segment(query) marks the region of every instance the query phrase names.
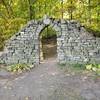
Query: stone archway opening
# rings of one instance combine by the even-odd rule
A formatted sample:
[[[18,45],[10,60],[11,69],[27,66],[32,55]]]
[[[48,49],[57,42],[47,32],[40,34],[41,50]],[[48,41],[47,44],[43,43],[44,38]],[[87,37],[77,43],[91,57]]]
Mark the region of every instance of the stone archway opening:
[[[45,42],[39,40],[44,40],[42,35],[43,30],[48,26],[52,27],[50,28],[57,32],[57,38],[54,38],[58,42],[56,43],[57,47],[58,48],[54,49],[57,55],[57,62],[60,63],[64,64],[65,63],[89,63],[94,61],[95,63],[99,63],[100,61],[99,57],[100,53],[100,38],[97,38],[87,32],[84,27],[80,25],[81,24],[75,21],[69,21],[67,20],[50,18],[45,16],[43,19],[37,20],[33,20],[29,22],[28,23],[25,27],[13,36],[11,38],[6,44],[3,52],[0,53],[0,63],[3,64],[12,64],[23,63],[34,64],[38,64],[43,60],[47,58],[47,55],[45,54],[49,54],[49,58],[52,55],[54,58],[53,50],[49,48],[43,49],[43,45],[45,48],[45,44],[43,43],[52,43],[52,37],[47,39]],[[46,51],[44,50],[47,50],[47,53],[45,53]],[[47,47],[51,47],[53,46],[49,46]],[[46,41],[48,40],[49,39],[49,41]]]
[[[50,26],[48,26],[44,28],[41,32],[39,37],[40,39],[39,38],[40,42],[40,62],[45,61],[43,60],[47,60],[51,58],[55,58],[56,60],[57,54],[57,34],[55,30]]]

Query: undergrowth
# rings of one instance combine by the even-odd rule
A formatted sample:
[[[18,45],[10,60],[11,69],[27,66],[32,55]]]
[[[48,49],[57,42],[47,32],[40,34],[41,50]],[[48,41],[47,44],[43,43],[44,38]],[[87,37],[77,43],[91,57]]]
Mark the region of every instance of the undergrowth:
[[[96,74],[100,76],[100,64],[87,64],[86,67],[87,70],[95,72],[95,74]]]
[[[94,64],[96,63],[92,64],[78,64],[80,63],[73,64],[65,63],[67,64],[63,63],[65,64],[59,64],[60,68],[66,70],[70,70],[79,72],[84,71],[88,71],[96,73],[95,74],[100,76],[100,64]]]
[[[23,71],[32,69],[34,66],[33,65],[25,64],[14,64],[9,66],[8,65],[7,70],[11,72],[15,72],[22,73]]]

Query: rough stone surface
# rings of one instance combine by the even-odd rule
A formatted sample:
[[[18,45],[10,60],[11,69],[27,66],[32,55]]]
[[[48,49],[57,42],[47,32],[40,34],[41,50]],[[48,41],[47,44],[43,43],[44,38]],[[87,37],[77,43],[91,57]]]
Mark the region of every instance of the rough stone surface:
[[[87,32],[84,27],[80,25],[81,24],[75,21],[61,20],[60,20],[46,17],[42,19],[37,21],[35,20],[30,21],[24,28],[13,36],[11,38],[9,41],[7,41],[4,51],[0,55],[0,63],[8,64],[23,63],[28,63],[35,64],[33,63],[39,64],[40,60],[40,52],[39,48],[40,48],[39,36],[41,32],[45,27],[49,25],[50,26],[57,32],[57,48],[58,62],[61,63],[69,62],[73,63],[77,63],[77,62],[81,63],[94,62],[99,63],[100,61],[100,38],[97,38]]]

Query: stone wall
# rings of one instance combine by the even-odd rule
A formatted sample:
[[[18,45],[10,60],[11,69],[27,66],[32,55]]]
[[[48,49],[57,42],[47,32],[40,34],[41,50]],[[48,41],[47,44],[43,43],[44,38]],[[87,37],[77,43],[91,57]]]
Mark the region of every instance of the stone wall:
[[[91,34],[86,31],[84,27],[80,25],[81,24],[75,21],[63,21],[65,22],[61,22],[61,25],[62,33],[60,37],[58,37],[58,58],[60,63],[66,63],[64,62],[73,63],[95,63],[93,62],[97,63],[100,63],[100,38],[97,38],[95,37]]]
[[[61,20],[44,17],[44,18],[37,21],[35,20],[30,21],[24,28],[13,36],[12,36],[10,40],[7,41],[4,51],[0,53],[0,63],[7,64],[26,63],[35,64],[33,63],[39,64],[40,62],[40,46],[39,37],[41,32],[45,27],[49,25],[56,31],[57,35],[57,53],[58,57],[57,58],[59,63],[64,63],[68,62],[75,63],[81,63],[94,62],[92,61],[99,63],[100,61],[100,38],[96,38],[91,34],[88,33],[85,29],[85,28],[80,25],[81,24],[75,21]]]

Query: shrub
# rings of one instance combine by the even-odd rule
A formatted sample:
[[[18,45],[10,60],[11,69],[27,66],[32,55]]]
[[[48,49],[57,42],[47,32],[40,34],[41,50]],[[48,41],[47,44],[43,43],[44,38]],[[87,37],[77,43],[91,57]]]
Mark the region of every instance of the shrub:
[[[23,64],[15,64],[10,66],[9,67],[8,65],[7,70],[11,72],[16,72],[21,73],[26,70],[29,70],[34,67],[33,65]]]
[[[72,64],[72,68],[73,67],[77,69],[83,69],[81,70],[85,69],[85,66],[84,68],[85,64],[75,63],[77,64]]]
[[[93,71],[94,72],[99,75],[100,75],[100,64],[88,64],[87,66],[86,64],[86,69],[89,70]]]

